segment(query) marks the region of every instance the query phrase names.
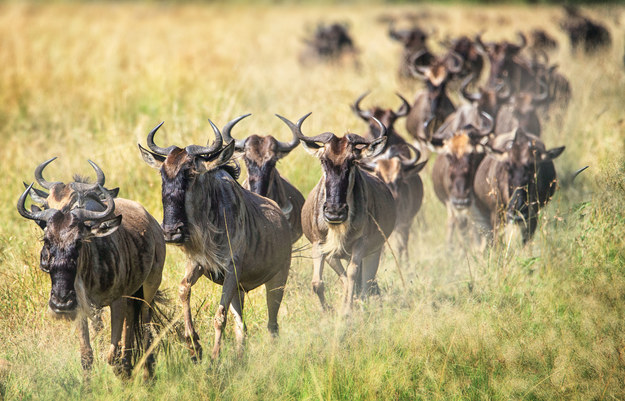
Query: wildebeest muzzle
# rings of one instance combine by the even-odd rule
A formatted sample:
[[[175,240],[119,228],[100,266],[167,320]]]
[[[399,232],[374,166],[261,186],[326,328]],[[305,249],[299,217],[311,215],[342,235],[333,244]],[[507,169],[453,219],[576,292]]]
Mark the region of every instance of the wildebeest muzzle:
[[[348,216],[348,206],[346,203],[340,204],[333,204],[326,202],[323,206],[323,214],[326,221],[331,224],[340,224],[346,221]]]

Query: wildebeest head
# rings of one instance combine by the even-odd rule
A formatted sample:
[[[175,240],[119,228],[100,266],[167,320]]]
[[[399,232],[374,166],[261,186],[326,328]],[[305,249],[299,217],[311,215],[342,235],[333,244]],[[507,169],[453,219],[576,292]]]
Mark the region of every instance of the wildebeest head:
[[[405,49],[417,50],[425,48],[428,35],[426,32],[418,27],[414,27],[410,29],[397,30],[393,24],[390,24],[388,33],[390,38],[399,42],[403,45]]]
[[[507,101],[511,94],[510,87],[503,80],[496,85],[492,86],[480,87],[478,91],[473,93],[469,92],[468,86],[473,80],[474,76],[471,74],[461,82],[461,93],[464,98],[472,102],[476,102],[479,110],[485,111],[489,114],[494,116],[496,115],[500,105]]]
[[[429,52],[422,50],[414,55],[411,60],[409,67],[412,75],[426,81],[429,92],[436,92],[444,90],[446,84],[452,75],[460,72],[463,65],[463,60],[461,56],[452,51],[443,56],[433,58]]]
[[[31,188],[30,196],[33,201],[39,204],[45,209],[49,208],[60,209],[67,205],[72,205],[72,207],[82,207],[89,198],[95,198],[99,195],[102,200],[103,195],[97,191],[98,185],[104,187],[105,181],[105,176],[103,172],[95,163],[88,159],[88,161],[94,169],[96,173],[96,183],[89,183],[84,178],[77,175],[74,176],[74,182],[67,184],[60,182],[49,182],[43,178],[43,170],[57,157],[54,157],[40,164],[35,170],[35,178],[38,184],[51,192],[48,193],[39,189]],[[107,189],[115,199],[119,192],[119,188]],[[29,185],[24,183],[25,188]]]
[[[495,158],[504,164],[507,174],[507,185],[509,200],[506,210],[506,216],[509,221],[528,221],[530,210],[530,205],[534,206],[537,202],[536,195],[536,183],[537,169],[541,163],[550,162],[561,154],[565,150],[564,146],[547,150],[542,142],[535,136],[526,134],[519,129],[512,140],[508,140],[504,145],[495,141],[495,145],[486,147]]]
[[[411,109],[411,107],[407,100],[398,93],[395,94],[401,99],[402,104],[396,111],[391,109],[386,109],[376,106],[368,110],[363,110],[359,107],[361,102],[370,92],[365,92],[359,97],[351,107],[352,109],[361,119],[369,124],[370,134],[370,139],[380,137],[381,132],[378,124],[376,120],[382,123],[387,129],[389,136],[392,132],[395,121],[399,118],[407,116]]]
[[[389,146],[385,152],[372,161],[363,161],[358,164],[365,169],[372,172],[386,183],[394,198],[397,199],[399,195],[400,187],[405,178],[419,173],[425,167],[427,160],[418,164],[421,153],[413,146],[409,144]],[[412,153],[411,158],[405,156],[405,149]]]
[[[525,47],[527,43],[526,36],[520,32],[518,34],[520,41],[518,45],[507,41],[484,43],[481,38],[481,35],[477,35],[475,39],[476,43],[487,53],[490,64],[490,76],[489,83],[493,84],[499,79],[506,79],[512,72],[516,63],[514,59]]]
[[[279,159],[283,158],[299,145],[299,140],[293,132],[293,139],[289,142],[283,142],[270,135],[264,136],[252,135],[242,140],[235,140],[235,157],[243,157],[248,171],[248,181],[251,191],[265,197],[271,189],[270,186],[273,182],[273,175],[277,173],[275,166]],[[224,129],[223,134],[226,141],[234,140],[230,135],[230,129]],[[249,113],[241,118],[249,116]]]
[[[230,141],[227,145],[223,146],[222,134],[212,121],[208,120],[214,132],[216,139],[211,146],[190,145],[182,149],[174,145],[164,148],[157,146],[154,142],[154,135],[163,123],[159,124],[148,134],[147,141],[150,151],[139,145],[143,160],[153,168],[159,169],[162,180],[163,221],[161,226],[167,243],[181,244],[189,240],[189,223],[185,204],[188,195],[192,190],[195,183],[201,175],[219,168],[225,168],[234,178],[238,178],[238,169],[226,165],[230,160],[234,152],[235,146],[234,141]],[[224,132],[228,132],[235,124],[246,116],[241,116],[229,122],[224,128]]]
[[[432,139],[432,144],[436,152],[447,158],[447,162],[448,168],[447,172],[449,180],[446,181],[447,188],[445,188],[452,204],[456,209],[465,209],[471,206],[474,176],[479,163],[482,159],[486,150],[483,144],[488,138],[488,134],[492,131],[493,125],[493,119],[482,111],[482,118],[488,121],[478,129],[473,125],[468,125],[458,131],[452,136],[448,138],[441,138],[434,135]]]
[[[283,117],[279,116],[290,128],[300,140],[308,151],[320,159],[325,181],[325,200],[323,206],[323,217],[330,224],[340,224],[346,221],[349,215],[348,196],[353,187],[354,179],[354,171],[358,162],[363,158],[375,157],[383,151],[387,140],[385,127],[378,121],[379,127],[382,134],[380,138],[370,141],[358,135],[349,133],[339,138],[329,131],[314,137],[305,137],[301,131],[302,122],[311,114],[309,113],[303,117],[295,124]]]
[[[90,197],[94,200],[104,196],[106,206],[99,201],[87,203],[86,207],[73,207],[69,203],[61,209],[49,208],[43,210],[33,205],[30,211],[25,208],[25,201],[34,184],[30,184],[18,200],[17,207],[19,213],[25,218],[35,220],[44,230],[43,244],[40,255],[40,269],[50,275],[52,285],[48,304],[55,317],[62,317],[72,319],[76,317],[79,304],[75,283],[79,268],[80,252],[85,242],[95,237],[103,237],[112,234],[121,224],[122,216],[114,216],[115,205],[111,193],[98,184],[96,190],[100,195]],[[89,197],[86,192],[80,196]]]

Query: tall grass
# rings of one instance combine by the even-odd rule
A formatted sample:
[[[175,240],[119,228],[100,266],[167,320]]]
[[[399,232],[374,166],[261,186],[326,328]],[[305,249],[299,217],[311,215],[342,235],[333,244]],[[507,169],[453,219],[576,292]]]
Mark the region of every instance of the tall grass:
[[[0,3],[0,167],[4,183],[0,201],[0,399],[440,399],[625,399],[625,200],[623,146],[625,76],[622,61],[622,7],[599,11],[614,34],[613,50],[593,57],[571,56],[565,38],[554,25],[560,10],[546,7],[326,6],[189,5],[113,3],[36,5]],[[378,273],[383,296],[360,305],[347,323],[322,311],[310,289],[311,263],[308,250],[296,254],[280,314],[281,336],[274,342],[267,333],[263,288],[251,292],[244,312],[249,334],[245,357],[236,359],[231,325],[220,362],[192,364],[182,343],[174,333],[166,335],[159,350],[155,381],[121,383],[104,361],[108,340],[108,328],[93,338],[96,361],[89,380],[82,377],[76,330],[68,323],[51,320],[45,313],[50,283],[38,266],[40,228],[18,216],[14,206],[24,181],[32,182],[34,166],[52,156],[60,157],[45,170],[47,179],[69,181],[73,173],[93,174],[85,159],[95,160],[107,174],[107,185],[121,187],[121,196],[140,201],[158,220],[162,216],[159,175],[142,162],[136,146],[159,121],[166,120],[157,140],[161,145],[203,143],[211,136],[206,117],[221,125],[242,113],[254,113],[233,131],[238,138],[251,133],[271,133],[285,140],[291,135],[274,113],[294,119],[313,111],[303,129],[306,134],[360,132],[367,128],[349,111],[348,104],[366,89],[374,90],[368,102],[397,106],[396,90],[410,98],[418,86],[396,80],[399,48],[386,37],[386,27],[377,22],[379,16],[427,9],[436,38],[485,30],[485,39],[513,38],[516,30],[543,26],[562,43],[554,58],[571,81],[574,96],[567,115],[547,121],[543,136],[548,147],[568,146],[555,163],[563,185],[541,217],[541,224],[531,244],[469,256],[448,252],[444,242],[445,210],[433,194],[428,167],[424,173],[425,202],[413,230],[410,262],[400,266],[407,282],[404,288],[392,257],[387,254]],[[361,70],[346,66],[299,66],[297,56],[305,30],[320,20],[348,20],[360,51]],[[212,342],[212,321],[221,288],[202,279],[193,289],[192,305],[203,346]],[[299,148],[281,162],[279,170],[306,194],[321,176],[318,162]],[[176,293],[186,260],[178,248],[169,247],[162,286]],[[331,271],[325,275],[330,301],[338,306],[339,284]],[[570,174],[584,164],[592,166],[572,184]]]

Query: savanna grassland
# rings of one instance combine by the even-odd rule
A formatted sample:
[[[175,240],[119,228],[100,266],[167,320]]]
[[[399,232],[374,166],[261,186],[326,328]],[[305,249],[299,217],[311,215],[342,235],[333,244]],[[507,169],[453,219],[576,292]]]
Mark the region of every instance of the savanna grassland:
[[[562,12],[559,8],[515,6],[393,6],[381,5],[323,6],[184,5],[116,3],[34,5],[0,4],[0,165],[3,189],[0,194],[0,399],[139,399],[329,399],[535,399],[625,399],[625,166],[623,157],[625,89],[623,61],[625,10],[616,6],[587,10],[606,23],[613,35],[613,49],[590,57],[572,54],[556,23]],[[108,326],[91,340],[97,357],[89,381],[82,376],[76,329],[69,323],[51,319],[46,312],[51,280],[38,268],[41,232],[37,225],[18,216],[15,205],[25,182],[31,183],[35,166],[53,156],[60,157],[45,170],[47,180],[70,181],[73,173],[94,175],[86,159],[94,160],[106,172],[107,186],[121,188],[120,196],[140,201],[160,222],[162,215],[159,174],[142,161],[136,143],[144,144],[149,130],[164,119],[158,144],[204,144],[212,135],[207,117],[221,126],[240,114],[253,113],[232,132],[237,136],[269,132],[286,141],[291,134],[273,113],[296,119],[312,110],[303,130],[305,134],[363,132],[367,127],[350,112],[349,104],[366,89],[374,91],[365,102],[398,107],[395,90],[410,99],[420,85],[400,82],[396,74],[400,48],[386,37],[386,25],[377,22],[380,15],[429,10],[424,26],[435,30],[431,46],[446,36],[484,31],[486,40],[514,39],[515,31],[543,27],[561,42],[552,58],[572,83],[573,98],[568,111],[545,122],[543,137],[548,148],[566,145],[566,151],[555,161],[561,188],[543,213],[535,237],[526,247],[504,241],[482,254],[450,253],[444,242],[446,211],[433,194],[428,165],[424,172],[425,200],[411,238],[409,263],[397,265],[387,253],[378,274],[382,297],[360,304],[346,324],[333,313],[323,314],[310,286],[312,268],[307,241],[299,242],[279,319],[282,334],[276,342],[267,334],[264,288],[250,293],[244,313],[249,335],[245,357],[235,358],[232,324],[228,326],[221,360],[193,364],[175,330],[162,332],[154,382],[145,385],[140,377],[127,383],[117,379],[105,361],[109,332]],[[322,20],[348,20],[360,53],[360,70],[348,65],[299,66],[297,57],[306,28]],[[208,350],[213,338],[212,322],[221,288],[202,278],[193,289],[192,306],[202,343]],[[299,147],[279,164],[280,171],[306,195],[320,177],[319,162]],[[173,297],[168,312],[179,319],[177,289],[186,261],[180,249],[169,246],[162,287]],[[338,305],[339,283],[331,269],[324,274],[331,303]],[[571,173],[586,164],[591,167],[572,183]]]

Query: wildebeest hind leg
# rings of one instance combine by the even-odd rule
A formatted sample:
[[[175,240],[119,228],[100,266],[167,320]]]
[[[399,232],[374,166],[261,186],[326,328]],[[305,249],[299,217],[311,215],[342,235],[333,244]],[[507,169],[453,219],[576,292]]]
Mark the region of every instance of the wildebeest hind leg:
[[[364,241],[361,239],[353,245],[351,259],[347,268],[347,284],[343,299],[343,315],[348,315],[351,311],[353,303],[353,298],[355,293],[356,281],[359,277],[361,268],[361,264],[365,249],[364,248]]]
[[[324,283],[322,278],[325,256],[322,252],[320,242],[315,242],[312,246],[313,269],[312,286],[313,291],[318,297],[322,306],[323,310],[327,310],[328,308],[325,301],[324,288]]]
[[[328,258],[327,262],[337,274],[343,285],[344,290],[347,284],[347,277],[346,272],[341,263],[340,259],[336,258]]]
[[[266,298],[268,313],[268,330],[273,337],[277,337],[279,333],[279,328],[277,320],[277,317],[284,293],[285,286],[288,276],[289,268],[288,270],[288,263],[287,266],[279,271],[274,277],[265,284],[266,294]]]
[[[379,265],[381,250],[364,258],[362,262],[362,271],[361,275],[362,279],[362,289],[361,297],[364,298],[368,297],[370,295],[380,295],[379,287],[376,280],[376,276]]]
[[[184,334],[190,353],[192,361],[196,361],[202,358],[202,348],[199,343],[199,337],[194,328],[191,313],[190,301],[191,293],[191,288],[197,281],[204,271],[201,266],[189,262],[186,269],[185,276],[181,282],[179,288],[179,295],[183,308],[184,322],[185,330]]]
[[[126,302],[126,298],[121,298],[112,302],[110,307],[111,323],[111,342],[107,358],[108,364],[112,366],[117,367],[119,363],[119,344],[121,339],[124,321]],[[120,372],[115,371],[116,375]]]
[[[225,329],[227,320],[227,311],[234,297],[239,289],[237,278],[240,274],[240,270],[235,274],[230,270],[225,275],[220,303],[214,318],[215,338],[212,354],[212,359],[214,360],[219,356],[223,331]]]

